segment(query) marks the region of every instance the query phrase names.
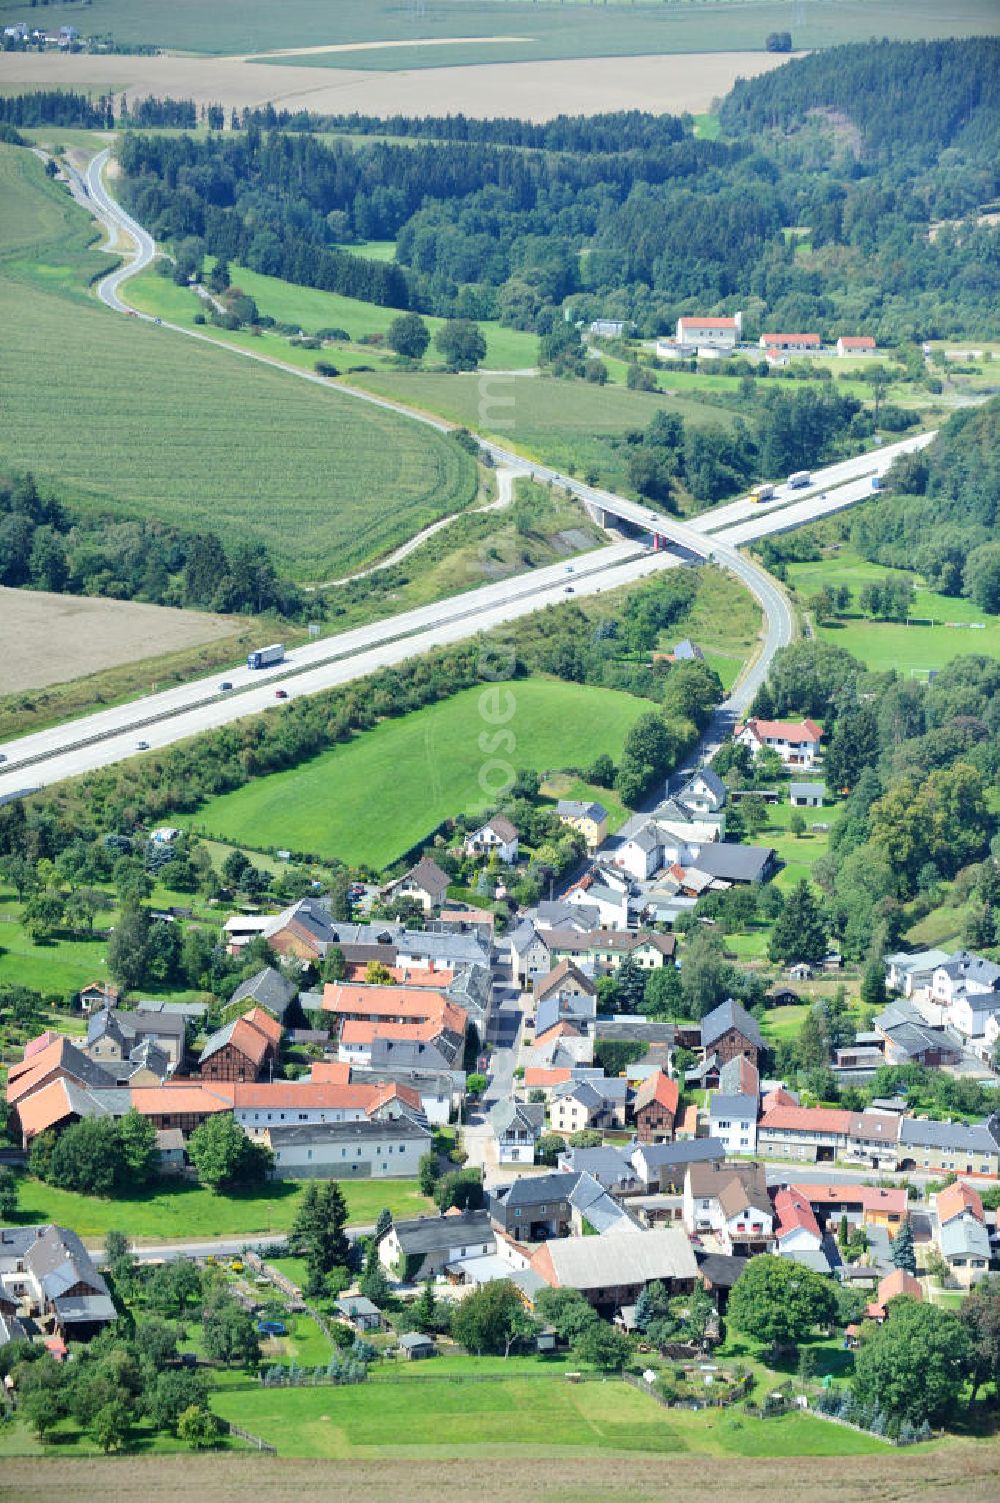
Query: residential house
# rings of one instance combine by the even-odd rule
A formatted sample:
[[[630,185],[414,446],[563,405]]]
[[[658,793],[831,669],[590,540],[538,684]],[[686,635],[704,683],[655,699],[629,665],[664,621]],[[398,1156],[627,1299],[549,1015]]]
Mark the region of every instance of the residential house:
[[[431,1134],[428,1128],[406,1117],[393,1117],[386,1120],[328,1122],[310,1125],[272,1125],[261,1134],[274,1154],[273,1178],[367,1179],[412,1178],[418,1175],[420,1158],[431,1148]]]
[[[283,1026],[287,1026],[286,1015],[297,1011],[294,1006],[298,991],[295,985],[274,968],[267,965],[236,988],[229,999],[229,1007],[249,1001],[269,1011]]]
[[[310,963],[324,960],[331,946],[340,942],[329,910],[318,899],[304,898],[291,905],[276,916],[265,920],[249,933],[244,929],[230,931],[228,921],[226,927],[230,946],[239,947],[244,935],[249,939],[261,932],[271,949],[280,955]]]
[[[544,1042],[553,1030],[562,1027],[564,1032],[571,1031],[580,1034],[591,1032],[596,1015],[596,995],[570,994],[562,995],[550,994],[539,1002],[534,1018],[535,1044]]]
[[[963,949],[934,968],[928,1000],[942,1008],[943,1020],[967,1038],[981,1037],[989,1018],[1000,1011],[1000,965]]]
[[[341,1024],[348,1020],[401,1025],[441,1021],[450,1004],[443,992],[432,988],[376,984],[351,984],[336,982],[324,985],[322,1009]]]
[[[639,1294],[649,1284],[658,1280],[670,1294],[690,1292],[698,1276],[697,1265],[688,1239],[680,1229],[659,1228],[650,1230],[623,1230],[613,1235],[569,1238],[547,1241],[531,1256],[531,1267],[552,1288],[576,1288],[600,1312],[611,1313],[635,1302]]]
[[[918,1064],[931,1068],[957,1063],[963,1053],[961,1047],[941,1029],[928,1024],[912,1000],[901,998],[892,1002],[872,1020],[874,1033],[882,1042],[886,1063],[891,1065]]]
[[[544,1001],[551,997],[571,996],[591,999],[596,998],[596,986],[592,978],[586,975],[573,960],[565,959],[558,962],[548,974],[536,980],[532,988],[533,997],[536,1008]]]
[[[574,1235],[583,1237],[594,1236],[604,1236],[638,1229],[639,1224],[622,1204],[610,1195],[600,1182],[588,1174],[580,1173],[570,1193],[569,1199],[572,1211],[572,1229]]]
[[[608,832],[608,812],[598,801],[559,800],[557,804],[557,814],[559,821],[582,834],[589,849],[594,850],[605,842]]]
[[[412,899],[428,914],[441,907],[445,899],[451,878],[430,858],[424,857],[401,878],[388,884],[384,890],[385,896],[391,900]]]
[[[100,1063],[112,1065],[126,1061],[137,1047],[147,1042],[155,1044],[167,1057],[169,1074],[175,1072],[183,1062],[186,1045],[186,1023],[184,1017],[174,1013],[148,1012],[141,1008],[129,1012],[109,1007],[90,1011],[88,1019],[86,1052],[90,1058]]]
[[[677,1191],[683,1188],[688,1168],[694,1164],[723,1163],[725,1152],[723,1145],[716,1139],[702,1138],[670,1143],[650,1144],[639,1144],[631,1152],[630,1159],[637,1176],[646,1192],[660,1194]]]
[[[525,1103],[510,1099],[503,1099],[496,1103],[489,1115],[490,1125],[497,1143],[498,1159],[501,1164],[519,1163],[534,1164],[535,1146],[545,1128],[545,1107],[543,1103]]]
[[[531,916],[536,926],[547,938],[550,931],[568,929],[583,935],[599,925],[598,909],[579,902],[571,904],[564,900],[542,899]]]
[[[752,717],[735,727],[734,740],[748,746],[756,757],[766,748],[774,749],[786,766],[811,768],[817,763],[823,731],[814,721],[807,719],[800,722],[769,720],[758,717]]]
[[[698,814],[705,815],[719,814],[726,806],[728,799],[728,790],[722,778],[708,766],[701,768],[689,777],[675,796],[679,803]]]
[[[495,854],[501,861],[509,865],[516,863],[518,855],[519,833],[512,821],[506,815],[498,814],[482,826],[468,834],[463,843],[463,849],[467,854],[491,856]]]
[[[527,989],[535,979],[550,971],[550,953],[547,940],[530,920],[523,919],[515,926],[510,935],[511,969],[514,978],[522,989]]]
[[[415,1284],[443,1272],[447,1264],[471,1256],[496,1253],[496,1238],[486,1209],[396,1221],[378,1243],[379,1259],[385,1268],[402,1282]]]
[[[776,1192],[774,1199],[774,1210],[777,1221],[775,1232],[778,1254],[787,1257],[795,1257],[802,1254],[819,1253],[823,1245],[823,1232],[808,1198],[800,1193],[793,1187],[783,1187]]]
[[[847,1217],[849,1224],[886,1228],[893,1236],[908,1219],[907,1190],[854,1183],[819,1183],[797,1180],[788,1187],[806,1201],[822,1226],[836,1233],[842,1215]]]
[[[606,1145],[592,1148],[568,1147],[559,1154],[559,1168],[569,1173],[580,1173],[594,1179],[613,1195],[622,1196],[640,1192],[643,1187],[630,1160],[630,1150],[628,1146],[621,1148]]]
[[[836,348],[837,356],[843,356],[876,353],[876,342],[874,337],[869,335],[853,336],[842,336],[837,339]]]
[[[742,1053],[755,1067],[759,1067],[759,1056],[765,1046],[763,1036],[756,1020],[735,999],[729,999],[703,1018],[701,1028],[701,1038],[702,1048],[706,1057],[710,1054],[716,1055],[720,1065]]]
[[[250,1136],[261,1134],[273,1126],[314,1126],[332,1123],[367,1120],[372,1108],[385,1090],[398,1089],[371,1084],[312,1080],[277,1080],[268,1082],[235,1084],[232,1089],[234,1119]],[[419,1110],[419,1099],[413,1092],[410,1099],[414,1109]]]
[[[435,1070],[401,1062],[390,1065],[371,1064],[367,1067],[339,1066],[347,1070],[351,1082],[362,1086],[381,1085],[397,1085],[413,1093],[423,1115],[431,1126],[446,1126],[463,1099],[465,1075],[463,1071]],[[418,1052],[421,1046],[399,1045],[389,1041],[384,1052],[391,1058],[394,1051],[410,1052],[415,1047]],[[372,1049],[373,1060],[381,1051],[377,1040]],[[311,1073],[316,1080],[316,1065]]]
[[[519,1242],[530,1243],[569,1235],[572,1219],[571,1193],[579,1177],[579,1172],[551,1172],[541,1175],[520,1177],[510,1182],[492,1185],[487,1192],[487,1205],[492,1223],[502,1232]]]
[[[116,1007],[119,999],[119,988],[109,983],[101,981],[94,981],[81,988],[78,994],[78,999],[81,1010],[88,1013],[96,1009],[101,1010],[110,1007]]]
[[[282,1026],[268,1013],[256,1006],[251,1012],[234,1020],[210,1036],[199,1057],[199,1074],[203,1081],[255,1081],[271,1073],[278,1060]]]
[[[759,347],[766,352],[780,351],[793,352],[809,352],[818,353],[821,347],[821,339],[819,333],[765,333],[760,336]]]
[[[766,1109],[758,1125],[758,1143],[761,1150],[773,1156],[799,1159],[811,1162],[833,1162],[838,1159],[862,1161],[873,1167],[896,1168],[899,1121],[894,1115],[870,1112],[858,1113],[837,1109],[776,1105]]]
[[[567,1136],[589,1129],[608,1130],[623,1127],[626,1119],[628,1088],[627,1080],[599,1075],[588,1075],[555,1087],[551,1094],[549,1107],[552,1129]]]
[[[989,1232],[984,1224],[970,1213],[952,1220],[938,1230],[938,1246],[954,1279],[966,1289],[970,1288],[989,1273],[991,1249]]]
[[[659,969],[666,965],[673,965],[677,942],[674,934],[664,934],[649,930],[621,932],[597,929],[588,933],[588,953],[594,964],[613,975],[627,956],[641,970]]]
[[[752,1097],[755,1101],[759,1098],[760,1090],[759,1074],[755,1065],[742,1053],[733,1056],[721,1065],[719,1071],[719,1090],[723,1095]]]
[[[696,315],[678,317],[676,326],[676,342],[680,345],[703,346],[711,350],[733,351],[739,342],[742,328],[742,312],[737,312],[733,317],[720,317]]]
[[[596,912],[598,927],[614,930],[626,930],[629,922],[629,891],[617,885],[609,885],[598,880],[596,873],[588,873],[570,893],[566,900],[567,906],[583,908],[589,913]]]
[[[751,1155],[757,1151],[757,1133],[758,1099],[756,1095],[736,1094],[725,1094],[720,1090],[711,1095],[709,1107],[709,1134],[723,1143],[727,1155]]]
[[[46,1333],[57,1333],[65,1340],[87,1341],[118,1317],[107,1284],[74,1230],[51,1224],[0,1228],[0,1301],[8,1304],[7,1314],[17,1313],[21,1321],[32,1320]]]
[[[7,1076],[6,1099],[9,1106],[19,1108],[19,1104],[47,1085],[57,1080],[68,1080],[81,1087],[106,1088],[114,1084],[111,1073],[65,1036],[55,1035],[51,1041],[8,1068]]]
[[[921,1168],[937,1172],[953,1172],[963,1176],[1000,1178],[1000,1114],[994,1114],[980,1124],[938,1122],[904,1116],[899,1124],[898,1168],[903,1171]]]
[[[625,327],[625,321],[599,318],[592,321],[589,326],[589,332],[596,337],[611,338],[621,338]]]
[[[461,1009],[454,1008],[447,1011],[440,1021],[431,1020],[425,1023],[388,1023],[349,1019],[341,1023],[338,1040],[338,1059],[356,1068],[377,1069],[379,1061],[415,1064],[419,1067],[437,1071],[461,1068],[464,1033],[464,1016]],[[462,1014],[462,1023],[451,1026],[448,1020],[452,1012],[456,1015]]]
[[[789,799],[792,806],[798,808],[819,808],[823,806],[825,794],[825,786],[822,782],[792,781],[789,786]]]
[[[406,1360],[422,1360],[435,1356],[437,1351],[436,1345],[431,1336],[414,1331],[405,1333],[398,1338],[398,1345]]]
[[[684,1180],[683,1219],[689,1237],[712,1238],[719,1250],[728,1255],[750,1256],[756,1253],[772,1251],[774,1246],[774,1212],[767,1189],[765,1168],[759,1163],[728,1164],[718,1161],[689,1163]]]
[[[906,998],[911,998],[920,993],[929,993],[935,971],[950,959],[949,952],[934,948],[913,953],[897,952],[885,956],[886,986]]]
[[[659,1069],[648,1075],[638,1088],[633,1101],[632,1112],[637,1137],[641,1143],[657,1143],[672,1140],[679,1104],[679,1086],[664,1071]]]

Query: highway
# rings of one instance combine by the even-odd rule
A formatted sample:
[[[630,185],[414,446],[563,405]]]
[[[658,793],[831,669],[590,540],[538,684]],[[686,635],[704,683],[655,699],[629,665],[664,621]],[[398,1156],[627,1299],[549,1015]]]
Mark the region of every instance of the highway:
[[[0,800],[182,741],[303,695],[319,693],[437,648],[469,638],[576,595],[587,595],[609,590],[682,563],[708,557],[737,575],[760,602],[765,618],[764,640],[756,660],[717,715],[712,730],[721,740],[729,721],[747,707],[767,673],[775,652],[795,635],[793,615],[784,591],[763,568],[737,550],[742,542],[796,525],[870,494],[870,474],[903,449],[932,438],[931,434],[816,472],[811,488],[780,508],[739,501],[688,523],[583,483],[483,438],[479,441],[499,466],[563,486],[603,519],[609,515],[661,540],[661,551],[650,551],[644,541],[621,542],[560,564],[468,591],[452,598],[296,648],[280,666],[254,671],[243,666],[11,741],[0,748]],[[130,239],[137,252],[98,285],[98,297],[115,312],[133,312],[119,294],[124,281],[149,265],[156,252],[152,238],[107,192],[101,174],[110,153],[97,154],[74,187],[108,232],[111,249]],[[352,387],[338,386],[337,391],[447,432],[453,425]],[[330,388],[326,379],[239,349],[194,330],[168,324],[173,331],[273,365],[295,377]],[[140,313],[143,322],[160,322]]]

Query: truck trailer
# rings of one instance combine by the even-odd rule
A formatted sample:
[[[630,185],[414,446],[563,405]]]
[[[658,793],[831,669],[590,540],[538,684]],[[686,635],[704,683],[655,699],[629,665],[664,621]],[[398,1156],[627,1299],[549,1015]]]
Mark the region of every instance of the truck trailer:
[[[787,484],[789,488],[800,488],[810,485],[812,477],[810,471],[801,471],[790,474],[788,478]]]
[[[771,500],[775,494],[775,488],[773,484],[767,483],[762,483],[753,487],[749,493],[749,497],[752,502],[761,503]]]
[[[248,654],[247,665],[249,669],[262,669],[283,662],[285,657],[285,650],[283,644],[275,644],[255,650]]]

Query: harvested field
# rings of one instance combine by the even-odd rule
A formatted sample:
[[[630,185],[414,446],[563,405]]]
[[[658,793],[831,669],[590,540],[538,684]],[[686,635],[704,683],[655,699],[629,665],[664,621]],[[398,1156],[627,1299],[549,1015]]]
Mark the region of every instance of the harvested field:
[[[242,623],[222,616],[137,603],[0,587],[0,627],[5,643],[16,646],[16,651],[6,651],[0,661],[0,694],[45,687],[50,684],[65,682],[106,669],[236,635]]]
[[[267,104],[321,112],[423,115],[461,112],[478,119],[513,115],[543,121],[558,115],[634,109],[674,113],[707,111],[714,99],[726,93],[738,76],[751,77],[787,61],[781,54],[721,52],[700,54],[589,58],[550,62],[532,62],[376,72],[309,64],[278,63],[263,65],[237,58],[108,56],[0,53],[0,87],[110,87],[136,98],[150,94],[194,98],[199,105],[218,102],[229,108]]]
[[[173,1503],[178,1496],[200,1497],[215,1503],[243,1503],[247,1497],[267,1498],[269,1503],[299,1503],[306,1495],[328,1500],[365,1498],[368,1503],[441,1503],[469,1497],[470,1476],[474,1474],[476,1490],[496,1503],[522,1503],[526,1496],[544,1503],[581,1503],[598,1497],[614,1503],[649,1503],[671,1494],[691,1503],[713,1503],[728,1489],[737,1489],[742,1503],[771,1503],[787,1484],[788,1463],[755,1458],[711,1459],[673,1454],[669,1458],[607,1453],[542,1461],[521,1457],[492,1462],[397,1460],[323,1462],[273,1459],[261,1456],[133,1458],[116,1457],[105,1460],[62,1460],[54,1456],[3,1462],[5,1503],[86,1503],[98,1496],[106,1503]],[[995,1499],[998,1455],[996,1446],[953,1443],[937,1449],[864,1457],[810,1458],[807,1471],[811,1503],[869,1503],[873,1500],[917,1499],[931,1503],[960,1495],[963,1503],[991,1503]]]

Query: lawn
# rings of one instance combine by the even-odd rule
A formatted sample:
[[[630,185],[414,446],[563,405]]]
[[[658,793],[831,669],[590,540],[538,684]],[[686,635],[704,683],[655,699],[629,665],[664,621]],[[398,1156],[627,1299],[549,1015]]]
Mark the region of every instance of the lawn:
[[[434,519],[468,505],[477,491],[475,464],[453,441],[422,426],[213,348],[111,313],[85,293],[86,282],[110,264],[107,257],[86,248],[95,231],[90,217],[44,177],[41,164],[26,151],[0,145],[0,326],[5,330],[0,467],[27,470],[91,508],[159,518],[182,528],[212,528],[228,544],[262,541],[283,570],[304,578],[323,578],[384,551]]]
[[[545,462],[570,475],[595,474],[604,486],[627,489],[626,454],[612,442],[627,432],[647,426],[658,411],[676,412],[693,425],[732,425],[734,413],[684,397],[632,391],[610,384],[603,388],[587,382],[549,377],[427,373],[382,370],[352,377],[352,384],[465,425],[532,459]]]
[[[894,667],[904,675],[925,676],[925,671],[941,668],[955,657],[972,653],[1000,658],[1000,618],[991,616],[969,600],[945,596],[918,584],[911,606],[911,618],[932,618],[934,625],[878,622],[855,616],[816,628],[820,637],[847,649],[876,672]],[[855,603],[864,584],[888,577],[903,577],[905,573],[863,560],[847,543],[836,552],[827,553],[820,561],[788,565],[788,581],[802,601],[828,584],[849,586]]]
[[[805,833],[794,835],[788,827],[794,811],[789,803],[783,802],[776,805],[767,805],[768,822],[764,829],[753,836],[753,843],[773,846],[782,867],[774,881],[786,894],[804,878],[811,878],[812,869],[816,862],[829,851],[829,832],[813,833],[810,828],[811,823],[831,823],[834,817],[832,804],[817,810],[800,810],[806,821]]]
[[[542,773],[592,761],[602,751],[617,759],[630,724],[650,706],[644,700],[616,691],[538,678],[512,681],[499,692],[512,695],[513,711],[502,743],[483,717],[480,699],[496,690],[473,688],[399,718],[381,722],[377,727],[295,769],[251,781],[245,787],[207,802],[193,819],[199,831],[257,848],[285,847],[381,868],[399,858],[450,816],[479,811],[492,802],[508,761],[512,768],[531,767]]]
[[[153,1242],[218,1237],[236,1237],[286,1232],[291,1227],[304,1186],[299,1182],[281,1180],[244,1194],[218,1195],[189,1182],[166,1181],[133,1196],[118,1195],[113,1201],[59,1189],[26,1177],[19,1184],[18,1223],[54,1222],[73,1228],[83,1239],[102,1239],[110,1229],[126,1229],[131,1237]],[[397,1217],[420,1215],[432,1209],[431,1202],[421,1196],[413,1180],[343,1182],[342,1187],[348,1205],[350,1225],[371,1226],[384,1206]]]
[[[886,1443],[800,1413],[762,1422],[734,1413],[664,1410],[645,1395],[615,1378],[571,1384],[557,1370],[550,1375],[516,1368],[512,1359],[509,1378],[472,1383],[443,1375],[448,1358],[421,1363],[422,1373],[356,1387],[216,1392],[211,1401],[221,1416],[234,1419],[277,1446],[280,1455],[337,1459],[398,1456],[415,1457],[558,1456],[572,1450],[669,1453],[684,1451],[714,1455],[811,1456],[874,1453],[884,1450]]]
[[[766,1037],[775,1042],[789,1042],[797,1038],[802,1024],[811,1009],[810,1004],[803,1003],[778,1006],[767,1010],[764,1016],[762,1026]]]

